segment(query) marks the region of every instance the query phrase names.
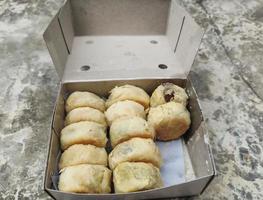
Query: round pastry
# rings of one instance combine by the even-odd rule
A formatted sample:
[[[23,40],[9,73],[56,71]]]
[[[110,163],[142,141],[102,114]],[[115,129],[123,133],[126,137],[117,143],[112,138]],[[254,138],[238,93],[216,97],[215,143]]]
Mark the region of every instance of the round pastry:
[[[118,144],[120,143],[128,140],[135,137],[148,138],[154,139],[155,135],[155,132],[152,126],[149,126],[146,120],[139,117],[134,116],[132,117],[126,117],[120,118],[114,121],[111,126],[110,129],[110,139],[112,147],[114,147]]]
[[[138,103],[128,100],[124,100],[126,101],[120,101],[113,104],[109,107],[105,113],[106,118],[109,125],[111,125],[113,121],[119,118],[129,116],[137,116],[145,119],[146,115],[145,110],[144,112],[144,107]]]
[[[183,88],[180,87],[172,83],[164,83],[157,87],[152,94],[151,98],[150,99],[150,103],[151,107],[155,107],[166,103],[172,101],[183,104],[185,107],[187,104],[188,96]]]
[[[82,121],[91,121],[96,122],[105,126],[107,126],[107,125],[104,113],[96,109],[88,107],[79,107],[81,108],[76,108],[70,111],[67,115],[65,119],[65,126],[69,125],[70,124]]]
[[[118,165],[113,172],[113,179],[115,191],[116,193],[120,193],[133,192],[140,191],[162,187],[163,185],[160,172],[158,168],[153,165],[149,163],[137,162],[125,162]]]
[[[190,118],[190,114],[189,112],[183,104],[172,102],[167,103],[153,108],[150,108],[148,116],[148,123],[153,126],[156,132],[156,139],[164,141],[171,140],[179,138],[182,135],[187,131],[189,127],[191,122]]]
[[[112,151],[109,155],[109,165],[111,169],[113,169],[118,165],[123,162],[142,162],[151,163],[157,167],[159,168],[161,165],[161,158],[159,150],[155,143],[154,143],[152,139],[137,138],[133,138],[125,142],[118,144]]]
[[[111,176],[112,172],[106,167],[101,165],[97,165],[81,164],[82,165],[78,165],[67,167],[61,170],[61,173],[59,179],[58,187],[60,191],[68,192],[81,193],[110,193],[111,191]]]
[[[107,142],[106,132],[106,128],[102,125],[94,122],[87,121],[83,121],[83,122],[74,123],[69,125],[62,129],[61,133],[60,142],[62,151],[66,149],[70,146],[76,144],[90,144],[94,145],[98,147],[105,147]]]
[[[149,106],[150,98],[148,94],[142,89],[138,87],[131,85],[122,85],[124,86],[117,87],[117,86],[110,91],[110,95],[107,101],[106,102],[106,106],[107,108],[111,106],[113,104],[119,101],[127,100],[131,100],[136,102],[144,106],[144,107],[146,110]]]
[[[59,164],[59,169],[61,169],[70,166],[82,164],[95,164],[108,166],[107,165],[108,156],[105,148],[102,148],[91,145],[76,144],[71,146],[62,153]]]
[[[95,94],[90,92],[83,92],[77,91],[75,92],[74,92],[67,98],[65,107],[67,112],[69,112],[74,109],[80,107],[89,107],[97,109],[103,112],[105,111],[105,101],[101,98]]]

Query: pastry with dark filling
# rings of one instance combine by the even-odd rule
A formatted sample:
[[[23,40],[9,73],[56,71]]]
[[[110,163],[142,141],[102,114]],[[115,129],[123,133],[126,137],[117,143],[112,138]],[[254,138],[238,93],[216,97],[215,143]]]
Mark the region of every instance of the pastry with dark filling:
[[[157,87],[152,94],[151,98],[150,99],[150,103],[151,107],[155,107],[172,101],[178,103],[180,103],[185,106],[187,105],[188,96],[186,93],[184,89],[172,83],[164,83]]]

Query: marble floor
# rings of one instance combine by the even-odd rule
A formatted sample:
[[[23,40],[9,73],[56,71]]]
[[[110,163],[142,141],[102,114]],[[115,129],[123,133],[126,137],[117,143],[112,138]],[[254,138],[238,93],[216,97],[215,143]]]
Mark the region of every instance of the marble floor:
[[[190,74],[200,99],[208,129],[216,164],[218,175],[201,196],[194,197],[190,199],[263,199],[263,86],[263,0],[180,0],[179,3],[187,9],[195,19],[206,31],[203,41]],[[48,130],[59,81],[43,40],[42,33],[62,3],[62,0],[0,0],[0,125],[0,199],[50,199],[43,190],[43,180],[49,134]]]

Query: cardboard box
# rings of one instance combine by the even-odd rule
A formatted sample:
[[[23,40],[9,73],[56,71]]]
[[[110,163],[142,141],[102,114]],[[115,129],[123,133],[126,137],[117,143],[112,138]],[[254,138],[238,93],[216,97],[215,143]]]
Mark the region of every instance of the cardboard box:
[[[189,72],[196,54],[204,32],[194,21],[185,10],[180,7],[175,0],[67,0],[50,23],[44,34],[44,38],[61,82],[53,115],[49,148],[44,187],[46,192],[55,199],[92,199],[96,200],[113,199],[146,199],[167,198],[196,195],[202,193],[216,173],[211,151],[207,137],[207,131],[205,127],[201,110],[196,93],[188,77]],[[191,114],[191,127],[183,137],[185,144],[186,154],[189,155],[190,163],[194,173],[194,178],[190,179],[185,182],[167,187],[139,192],[120,194],[81,194],[60,192],[53,187],[52,178],[57,172],[57,160],[60,153],[59,134],[64,125],[64,103],[68,94],[74,91],[89,91],[104,96],[116,85],[131,84],[141,87],[150,94],[162,82],[172,82],[185,88],[190,98],[188,108]]]

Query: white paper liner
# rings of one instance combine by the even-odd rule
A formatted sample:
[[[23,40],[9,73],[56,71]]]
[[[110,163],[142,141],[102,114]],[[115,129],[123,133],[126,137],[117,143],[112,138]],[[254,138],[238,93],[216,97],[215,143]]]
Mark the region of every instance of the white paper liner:
[[[184,158],[184,154],[182,140],[178,139],[179,140],[175,140],[167,142],[156,142],[157,146],[158,146],[163,160],[163,164],[160,170],[164,185],[166,187],[184,182],[185,182],[185,173]]]

